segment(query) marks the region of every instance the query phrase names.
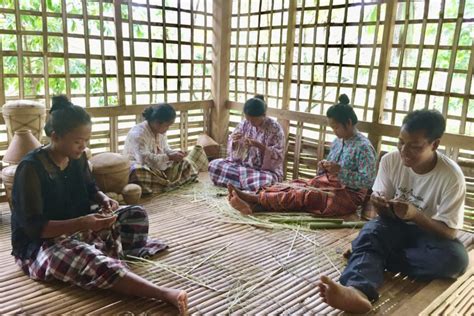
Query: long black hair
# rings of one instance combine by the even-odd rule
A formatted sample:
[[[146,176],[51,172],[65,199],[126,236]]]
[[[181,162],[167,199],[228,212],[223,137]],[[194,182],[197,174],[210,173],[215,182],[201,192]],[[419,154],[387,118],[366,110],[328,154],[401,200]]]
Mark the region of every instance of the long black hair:
[[[244,110],[243,110],[246,115],[253,117],[258,117],[266,114],[267,106],[267,105],[264,99],[263,95],[256,95],[256,96],[246,101],[244,105]]]
[[[326,112],[326,116],[333,119],[337,122],[342,124],[346,126],[351,120],[353,126],[358,123],[358,119],[351,105],[349,105],[350,100],[346,94],[341,94],[338,99],[339,103],[331,106]]]
[[[44,131],[49,138],[54,131],[58,136],[62,136],[76,128],[83,125],[91,125],[91,119],[89,114],[80,106],[75,105],[64,95],[59,95],[57,96],[53,96],[52,101],[52,106],[49,112],[49,117],[45,125]]]
[[[163,103],[159,104],[150,106],[144,110],[142,114],[145,119],[150,123],[152,122],[156,122],[161,123],[174,121],[176,117],[176,112],[175,110],[170,104],[166,103]]]

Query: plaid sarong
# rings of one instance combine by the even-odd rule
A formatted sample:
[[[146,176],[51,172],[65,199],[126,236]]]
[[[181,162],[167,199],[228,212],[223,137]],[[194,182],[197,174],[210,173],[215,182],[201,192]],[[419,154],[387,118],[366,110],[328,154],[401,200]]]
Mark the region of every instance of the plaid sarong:
[[[210,162],[208,171],[211,179],[214,184],[218,186],[223,186],[225,187],[230,183],[236,187],[243,190],[255,191],[263,187],[268,186],[279,181],[277,174],[266,170],[258,170],[227,161],[224,159],[215,159]]]
[[[259,202],[265,210],[278,211],[303,211],[313,213],[320,216],[334,216],[350,214],[355,212],[358,206],[363,203],[367,190],[363,190],[355,191],[347,188],[335,178],[331,179],[325,175],[320,175],[308,181],[300,180],[295,180],[291,182],[291,186],[284,183],[277,184],[263,189],[259,193]],[[334,194],[330,196],[324,193],[311,190],[304,188],[309,185]]]
[[[95,232],[90,231],[77,233],[71,236],[62,236],[45,241],[34,258],[22,260],[16,257],[16,262],[29,277],[35,280],[50,281],[55,279],[76,285],[86,289],[99,288],[110,288],[122,277],[128,272],[128,266],[120,260],[129,255],[140,256],[140,257],[153,255],[168,247],[160,241],[148,238],[148,219],[146,211],[141,206],[131,206],[119,212],[117,220],[111,229]]]
[[[196,165],[185,158],[180,162],[175,162],[167,169],[163,171],[150,168],[149,166],[132,162],[130,172],[129,183],[134,183],[140,185],[143,194],[159,193],[171,190],[190,182],[195,181],[198,175],[199,170],[197,169]]]

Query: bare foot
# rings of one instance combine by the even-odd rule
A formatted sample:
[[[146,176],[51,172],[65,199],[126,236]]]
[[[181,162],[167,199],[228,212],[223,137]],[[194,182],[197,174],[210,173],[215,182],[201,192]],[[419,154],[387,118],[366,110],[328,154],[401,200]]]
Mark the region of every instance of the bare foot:
[[[235,194],[230,198],[229,203],[229,204],[240,212],[245,215],[249,215],[252,214],[252,210],[249,204],[243,200],[239,198],[240,197]]]
[[[183,315],[188,315],[188,297],[186,291],[182,290],[172,289],[168,288],[166,289],[162,289],[162,296],[163,300],[175,306],[179,310],[179,314],[185,316]]]
[[[318,284],[320,292],[320,296],[322,297],[324,302],[333,307],[347,312],[361,314],[369,312],[373,307],[370,302],[364,294],[358,290],[352,287],[347,287],[335,282],[326,276],[321,276],[320,283]]]
[[[235,195],[239,196],[239,198],[250,204],[258,204],[259,200],[258,201],[258,196],[259,195],[246,193],[239,189],[231,185],[232,191],[233,191],[233,195]]]
[[[180,315],[184,316],[187,315],[188,315],[188,297],[186,292],[181,290],[177,298],[178,307]]]

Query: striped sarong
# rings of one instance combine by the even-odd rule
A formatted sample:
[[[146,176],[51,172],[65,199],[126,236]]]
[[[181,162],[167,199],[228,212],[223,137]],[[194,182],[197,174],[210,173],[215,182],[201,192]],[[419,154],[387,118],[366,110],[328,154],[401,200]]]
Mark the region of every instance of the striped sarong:
[[[222,186],[226,187],[229,183],[242,190],[255,191],[263,187],[268,186],[279,181],[280,180],[277,174],[266,170],[258,170],[227,161],[224,159],[214,159],[209,164],[209,175],[213,183],[218,186]]]
[[[71,236],[62,236],[44,241],[35,258],[22,260],[16,257],[16,262],[29,277],[35,280],[47,281],[58,280],[79,286],[86,289],[99,288],[110,288],[128,272],[128,266],[120,260],[129,255],[143,257],[153,255],[168,247],[162,242],[148,238],[148,219],[146,211],[141,206],[130,206],[124,211],[118,213],[117,221],[110,229],[97,232],[90,231],[77,233]]]
[[[179,187],[187,183],[195,181],[198,175],[199,170],[197,169],[196,165],[185,158],[180,162],[175,162],[167,169],[163,171],[150,168],[149,166],[132,162],[130,172],[129,183],[134,183],[140,185],[143,194],[162,193]]]

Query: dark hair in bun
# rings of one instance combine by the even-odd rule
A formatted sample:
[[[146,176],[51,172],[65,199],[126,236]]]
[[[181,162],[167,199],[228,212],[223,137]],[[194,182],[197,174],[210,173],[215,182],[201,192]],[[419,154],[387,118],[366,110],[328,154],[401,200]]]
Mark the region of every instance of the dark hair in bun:
[[[253,117],[258,117],[266,114],[267,105],[264,99],[264,95],[256,95],[256,96],[246,101],[244,105],[244,110],[243,110],[246,115]]]
[[[346,94],[341,94],[338,99],[339,103],[331,106],[326,112],[326,116],[333,119],[337,122],[346,125],[351,121],[353,126],[358,123],[358,119],[352,107],[349,103],[350,101]]]
[[[176,112],[175,110],[170,104],[166,103],[163,103],[159,104],[150,106],[144,110],[142,114],[145,119],[150,123],[152,122],[156,122],[161,123],[174,121],[176,117]]]
[[[46,134],[49,138],[54,131],[58,136],[62,136],[76,128],[83,125],[91,125],[91,119],[88,113],[82,107],[72,104],[66,95],[58,95],[52,97],[52,106],[49,112],[49,116],[44,128]]]

